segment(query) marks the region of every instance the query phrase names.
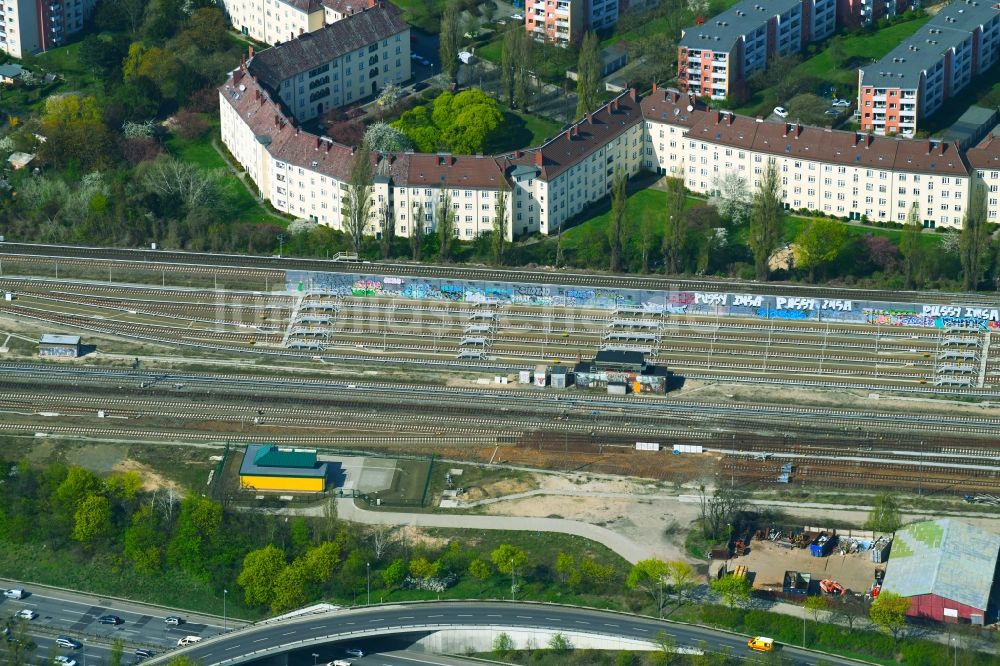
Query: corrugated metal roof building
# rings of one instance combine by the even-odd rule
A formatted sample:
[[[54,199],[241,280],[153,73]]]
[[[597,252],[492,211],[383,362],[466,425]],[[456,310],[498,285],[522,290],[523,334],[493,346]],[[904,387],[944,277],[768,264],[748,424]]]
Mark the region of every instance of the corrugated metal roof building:
[[[328,467],[327,463],[317,464],[317,451],[310,449],[283,448],[272,444],[262,445],[248,445],[240,470],[240,484],[243,489],[295,492],[296,491],[321,492],[325,490]]]
[[[1000,536],[950,518],[912,524],[896,532],[882,589],[913,599],[907,615],[953,623],[962,620],[976,624],[982,624],[986,614],[995,577],[1000,543]]]

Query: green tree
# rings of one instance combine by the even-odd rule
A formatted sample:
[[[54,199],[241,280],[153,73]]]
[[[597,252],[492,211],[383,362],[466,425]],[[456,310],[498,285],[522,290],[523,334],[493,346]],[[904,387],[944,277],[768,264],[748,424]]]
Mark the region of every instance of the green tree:
[[[657,610],[657,614],[661,615],[666,602],[666,596],[668,581],[668,570],[667,563],[662,560],[652,558],[636,562],[632,567],[626,579],[626,585],[630,590],[639,591],[649,595]]]
[[[911,599],[904,597],[892,592],[883,590],[872,604],[869,610],[869,617],[875,626],[890,633],[893,637],[894,643],[898,643],[899,636],[905,627],[905,618],[911,604]]]
[[[161,571],[163,554],[163,535],[156,518],[148,504],[143,504],[132,514],[129,527],[124,531],[123,546],[124,554],[131,562],[136,571],[145,575],[153,575]]]
[[[889,533],[894,532],[900,528],[902,524],[901,512],[898,499],[894,494],[886,492],[877,495],[874,500],[872,508],[864,524],[864,529],[880,532]]]
[[[436,562],[432,563],[424,557],[419,557],[412,560],[409,564],[409,572],[412,577],[427,580],[433,578],[438,574],[439,564]]]
[[[304,517],[300,516],[293,516],[289,524],[290,547],[289,556],[296,557],[302,555],[309,546],[312,539],[311,531]]]
[[[627,190],[627,174],[619,167],[615,171],[611,187],[611,209],[610,224],[608,228],[608,237],[610,245],[610,270],[617,272],[622,271],[622,256],[626,240]]]
[[[573,646],[570,640],[559,631],[551,636],[548,642],[548,648],[557,654],[565,654],[572,650]]]
[[[528,560],[525,552],[516,546],[509,544],[502,544],[491,552],[491,560],[496,569],[501,573],[506,574],[511,576],[511,581],[512,595],[517,586],[516,582],[518,573],[526,566]]]
[[[283,568],[274,580],[271,595],[271,610],[275,613],[282,613],[302,607],[308,602],[313,585],[312,574],[307,563],[302,560],[297,560],[291,564]]]
[[[496,101],[478,89],[470,89],[454,94],[447,92],[440,94],[434,101],[433,121],[440,131],[443,143],[451,152],[459,154],[472,154],[484,152],[488,139],[496,132],[503,122],[503,116]]]
[[[334,541],[328,541],[308,549],[302,557],[302,564],[310,582],[315,585],[324,585],[331,580],[335,571],[341,560],[341,543]]]
[[[919,216],[919,206],[915,200],[909,210],[906,222],[899,244],[899,249],[902,260],[905,287],[910,290],[916,286],[917,269],[922,259],[922,249],[920,243],[920,236],[922,232],[922,227]]]
[[[122,666],[122,662],[124,650],[124,643],[122,639],[114,639],[109,655],[109,666]]]
[[[662,246],[666,271],[671,274],[675,274],[679,272],[680,261],[686,238],[688,225],[685,210],[686,189],[681,178],[666,178],[667,201],[665,211],[665,225]]]
[[[225,17],[217,7],[203,7],[193,11],[188,18],[183,31],[178,37],[180,44],[191,44],[202,51],[211,53],[224,50],[227,45],[227,33],[228,27]]]
[[[501,632],[494,637],[493,646],[493,653],[496,658],[500,660],[506,660],[516,648],[513,640],[510,635],[505,632]]]
[[[486,582],[491,577],[492,571],[488,563],[481,559],[477,558],[470,561],[468,569],[470,576],[480,582],[480,595]]]
[[[369,223],[373,184],[372,157],[369,147],[364,142],[356,149],[349,176],[347,196],[347,215],[345,230],[352,243],[354,253],[360,257],[365,232]]]
[[[388,259],[392,252],[393,243],[395,236],[395,223],[393,213],[393,209],[386,203],[381,206],[378,211],[381,231],[379,240],[380,248],[380,252],[383,259]]]
[[[382,578],[385,585],[390,591],[399,586],[405,578],[407,569],[406,563],[403,558],[397,558],[390,563],[382,572]]]
[[[492,223],[491,252],[494,265],[498,266],[502,266],[508,249],[509,242],[507,238],[507,229],[508,207],[507,202],[508,194],[502,187],[498,192],[496,203],[494,207],[494,217]]]
[[[762,177],[752,201],[749,228],[749,245],[754,258],[756,275],[758,280],[768,279],[770,257],[780,242],[783,213],[782,191],[775,159],[769,158]]]
[[[116,472],[107,477],[105,481],[105,487],[110,496],[120,501],[131,501],[135,499],[138,494],[142,489],[143,482],[141,476],[136,471],[129,471],[125,472]]]
[[[517,30],[520,34],[519,48],[517,56],[517,69],[515,79],[514,94],[516,107],[525,112],[529,112],[529,105],[534,63],[535,41],[523,30]]]
[[[790,118],[794,118],[796,122],[812,125],[826,126],[831,124],[831,118],[825,112],[830,109],[830,101],[808,92],[804,92],[797,95],[788,100],[787,107]]]
[[[972,185],[969,205],[964,218],[960,241],[960,256],[963,274],[963,287],[967,292],[976,290],[983,276],[985,269],[985,261],[989,248],[989,238],[987,226],[987,214],[986,187],[981,183],[976,182]]]
[[[678,601],[681,602],[693,591],[696,586],[696,573],[693,567],[689,563],[679,560],[666,561],[666,575],[669,582],[672,593],[676,596]]]
[[[577,90],[578,102],[576,113],[577,118],[582,117],[598,108],[600,104],[600,82],[602,71],[602,61],[599,40],[594,32],[589,31],[584,36],[580,50],[577,67]]]
[[[847,237],[847,227],[837,220],[826,218],[815,218],[796,236],[794,253],[796,265],[809,271],[809,278],[811,282],[815,282],[816,269],[834,262],[842,250]]]
[[[729,607],[733,608],[737,605],[743,605],[749,600],[752,589],[749,579],[744,576],[725,575],[721,578],[714,580],[710,583],[710,589],[721,596]]]
[[[518,61],[521,45],[525,32],[519,24],[511,23],[504,33],[501,56],[500,73],[501,91],[509,106],[514,107],[515,103],[514,94],[515,82],[518,70]]]
[[[451,191],[446,187],[442,187],[441,199],[437,208],[436,222],[439,245],[439,255],[442,260],[447,261],[451,258],[451,251],[455,235],[455,227],[456,215],[452,205]]]
[[[661,630],[655,635],[653,640],[657,647],[657,651],[654,655],[659,658],[653,663],[665,666],[676,662],[678,657],[676,640],[664,631]]]
[[[559,582],[565,584],[569,582],[573,574],[577,572],[576,561],[574,555],[570,553],[558,552],[555,563],[555,569]]]
[[[167,663],[167,666],[201,666],[201,664],[193,660],[192,658],[185,655],[180,655],[171,658]]]
[[[112,528],[112,505],[106,496],[98,494],[90,494],[81,502],[74,515],[74,526],[72,534],[72,538],[83,543],[89,543],[99,538],[107,536]]]
[[[459,0],[448,0],[441,17],[439,37],[439,52],[443,73],[447,75],[451,82],[455,82],[458,65],[458,55],[462,33],[461,6]]]
[[[188,573],[203,580],[207,578],[212,562],[214,541],[222,522],[222,507],[208,499],[190,495],[181,502],[180,511],[174,535],[168,546],[169,559]]]
[[[803,606],[813,618],[814,622],[819,623],[821,615],[831,612],[831,602],[829,597],[820,595],[818,596],[807,596]]]
[[[275,585],[278,577],[286,567],[286,557],[284,551],[273,545],[268,545],[263,548],[251,551],[244,557],[242,569],[237,578],[237,583],[243,588],[246,602],[248,606],[257,607],[271,604],[274,598]]]
[[[412,259],[419,262],[421,259],[424,231],[423,209],[418,201],[413,201],[411,209],[412,218],[410,228],[410,240],[412,255]]]
[[[403,113],[398,120],[395,121],[390,125],[403,133],[419,152],[434,152],[443,147],[440,130],[434,123],[430,109],[423,105],[418,105]]]

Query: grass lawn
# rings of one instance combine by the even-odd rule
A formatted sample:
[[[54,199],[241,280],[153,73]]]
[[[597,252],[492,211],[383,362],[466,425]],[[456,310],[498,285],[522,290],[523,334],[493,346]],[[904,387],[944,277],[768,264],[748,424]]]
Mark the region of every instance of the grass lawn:
[[[502,51],[502,37],[490,42],[476,49],[476,56],[480,57],[486,60],[499,64],[501,59]]]
[[[504,124],[500,131],[486,143],[486,152],[493,154],[506,152],[517,149],[541,145],[545,140],[554,136],[561,130],[562,124],[533,114],[503,109]]]
[[[814,56],[800,63],[794,71],[799,74],[808,75],[836,85],[838,97],[851,99],[856,97],[858,66],[866,65],[884,56],[902,41],[913,34],[931,18],[923,17],[898,23],[873,33],[863,32],[840,36],[836,36],[824,44],[822,49]],[[755,93],[746,103],[735,110],[739,114],[752,115],[763,112],[774,103],[788,102],[785,100],[778,100],[771,86]],[[838,53],[828,47],[833,39],[840,40],[842,47]]]
[[[197,139],[185,139],[173,134],[165,142],[170,153],[183,161],[195,164],[204,170],[225,170],[221,185],[223,196],[233,211],[231,221],[246,223],[267,223],[287,225],[287,220],[273,214],[260,204],[236,175],[232,173],[230,166],[212,144],[213,139],[218,140],[218,122],[216,118],[210,132]]]

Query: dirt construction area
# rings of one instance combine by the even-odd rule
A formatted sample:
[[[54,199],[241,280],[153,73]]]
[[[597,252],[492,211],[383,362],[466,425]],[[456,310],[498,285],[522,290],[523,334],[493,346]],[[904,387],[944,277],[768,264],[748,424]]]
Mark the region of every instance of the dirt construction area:
[[[796,571],[811,574],[813,580],[830,579],[837,581],[853,593],[865,593],[873,581],[876,565],[871,560],[871,552],[866,552],[842,555],[836,550],[828,557],[812,557],[808,548],[783,548],[769,541],[755,541],[751,542],[750,552],[746,555],[732,558],[729,562],[730,571],[740,565],[746,566],[751,575],[755,589],[776,588],[780,591],[785,571]]]

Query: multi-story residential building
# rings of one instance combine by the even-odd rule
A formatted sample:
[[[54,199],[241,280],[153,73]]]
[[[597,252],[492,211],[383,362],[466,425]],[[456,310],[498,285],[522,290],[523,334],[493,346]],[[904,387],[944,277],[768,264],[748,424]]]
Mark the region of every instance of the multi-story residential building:
[[[581,38],[587,26],[588,6],[591,0],[527,0],[525,4],[525,28],[535,39],[565,46]]]
[[[377,0],[219,0],[218,5],[228,17],[233,27],[249,37],[268,44],[276,44],[291,40],[300,35],[321,29],[324,25],[332,23],[352,14],[370,8],[376,4]]]
[[[975,187],[982,187],[985,191],[987,210],[987,219],[993,222],[1000,221],[1000,138],[992,134],[988,134],[979,144],[967,151],[966,156],[974,177],[972,182]],[[980,195],[974,189],[970,191],[970,196]]]
[[[621,9],[619,0],[589,0],[586,22],[587,24],[587,29],[594,30],[609,28],[617,23]]]
[[[743,99],[747,94],[746,80],[755,72],[766,69],[771,58],[799,52],[810,42],[823,39],[832,34],[836,26],[836,0],[744,0],[702,24],[684,28],[678,49],[678,82],[682,90],[714,99],[730,98]]]
[[[330,108],[343,106],[373,95],[389,84],[408,80],[411,74],[409,25],[403,21],[398,10],[387,4],[347,16],[343,19],[290,41],[257,53],[247,63],[248,72],[268,91],[283,102],[291,116],[299,122],[317,117]]]
[[[960,93],[975,76],[985,71],[995,63],[1000,53],[997,43],[1000,33],[1000,6],[981,0],[956,0],[944,8],[914,34],[876,63],[859,69],[859,85],[858,106],[861,129],[879,134],[899,134],[910,137],[917,131],[920,120],[936,112],[946,100]]]
[[[736,173],[754,189],[771,159],[780,173],[783,200],[788,209],[814,211],[847,219],[904,222],[914,205],[924,226],[960,227],[969,204],[971,172],[957,144],[932,140],[909,140],[760,120],[705,108],[693,94],[655,88],[641,103],[633,91],[626,92],[539,147],[497,156],[404,153],[375,155],[371,160],[375,176],[369,232],[379,234],[386,208],[399,236],[409,236],[416,224],[429,233],[438,227],[439,207],[447,191],[455,213],[455,236],[468,240],[492,229],[499,197],[506,197],[508,215],[504,225],[509,238],[536,232],[552,235],[589,204],[606,196],[616,173],[632,175],[644,170],[681,178],[692,193],[711,194],[726,173]],[[265,197],[281,211],[342,229],[353,149],[301,130],[287,117],[284,105],[242,66],[220,90],[222,140]],[[969,161],[990,192],[989,220],[1000,221],[1000,141],[988,139],[969,152]]]
[[[20,58],[26,55],[40,52],[63,45],[69,36],[82,30],[84,22],[95,6],[97,0],[6,0],[0,3],[0,48],[12,57]]]
[[[837,21],[839,25],[853,28],[870,26],[880,19],[893,17],[912,9],[920,8],[920,0],[838,0],[837,7]]]

